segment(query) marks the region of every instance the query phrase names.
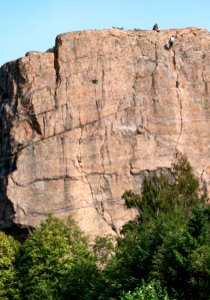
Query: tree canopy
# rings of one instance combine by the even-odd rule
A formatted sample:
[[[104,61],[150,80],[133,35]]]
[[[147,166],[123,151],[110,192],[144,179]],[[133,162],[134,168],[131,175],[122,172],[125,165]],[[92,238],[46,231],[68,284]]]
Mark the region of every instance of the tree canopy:
[[[19,250],[20,244],[16,241],[12,238],[14,237],[7,236],[2,232],[0,232],[0,299],[4,300],[8,300],[12,299],[16,300],[21,299],[20,297],[19,288],[16,271],[14,264],[17,255]]]
[[[141,290],[142,281],[149,283],[154,280],[158,282],[162,288],[167,290],[168,295],[173,299],[210,299],[210,211],[205,194],[200,187],[198,179],[196,178],[190,165],[185,156],[180,156],[178,161],[171,170],[169,175],[154,175],[151,177],[146,177],[142,185],[142,190],[140,194],[136,194],[131,191],[126,191],[122,196],[125,201],[126,208],[136,208],[139,213],[136,219],[126,224],[122,230],[122,236],[117,239],[117,243],[113,259],[109,261],[104,272],[105,279],[103,284],[107,286],[109,281],[109,286],[101,296],[101,299],[106,299],[119,298],[122,290],[125,292],[134,291],[136,288]]]
[[[41,225],[37,227],[22,245],[11,237],[0,232],[0,300],[18,300],[22,299],[31,300],[70,300],[170,300],[202,300],[210,299],[210,208],[207,202],[208,199],[185,156],[180,156],[176,164],[169,170],[163,174],[153,173],[145,177],[139,194],[126,190],[122,196],[128,209],[135,208],[138,213],[136,218],[123,226],[120,236],[115,238],[110,236],[97,237],[95,243],[89,241],[71,217],[66,223],[50,215]]]

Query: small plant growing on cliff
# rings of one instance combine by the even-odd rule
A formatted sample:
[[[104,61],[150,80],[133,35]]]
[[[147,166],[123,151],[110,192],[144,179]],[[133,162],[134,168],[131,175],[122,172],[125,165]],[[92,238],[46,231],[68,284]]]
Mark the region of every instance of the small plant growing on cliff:
[[[98,79],[95,78],[90,81],[94,84],[97,84],[98,83]]]
[[[124,30],[124,27],[118,27],[112,26],[113,29]]]
[[[51,48],[50,48],[45,52],[47,53],[54,53],[55,51],[55,46]]]

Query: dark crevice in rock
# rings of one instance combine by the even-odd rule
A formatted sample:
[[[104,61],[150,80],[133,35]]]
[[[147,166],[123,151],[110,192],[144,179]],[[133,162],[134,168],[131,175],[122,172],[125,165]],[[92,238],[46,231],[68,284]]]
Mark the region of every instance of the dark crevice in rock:
[[[207,183],[204,178],[204,174],[206,170],[208,167],[204,169],[203,169],[200,174],[199,179],[201,184],[202,190],[205,196],[209,195],[208,194],[208,188]],[[209,198],[207,196],[207,202],[209,202]]]
[[[102,70],[102,83],[101,87],[102,91],[102,101],[105,100],[106,94],[105,96],[104,82],[105,76],[105,72],[106,71]]]
[[[208,84],[205,79],[204,74],[202,71],[202,78],[204,85],[204,95],[207,96],[208,96]]]
[[[103,201],[99,201],[97,195],[97,191],[96,189],[92,187],[91,182],[89,179],[89,175],[85,171],[82,165],[82,158],[80,154],[77,158],[80,169],[81,176],[85,178],[85,183],[88,184],[90,190],[92,201],[93,208],[95,209],[97,215],[101,217],[104,222],[116,233],[117,233],[117,228],[115,225],[111,215],[109,214],[110,221],[109,219],[109,222],[105,216],[105,213]],[[104,163],[104,151],[107,152],[107,153],[109,157],[108,151],[107,144],[106,146],[107,140],[107,130],[106,128],[105,133],[104,142],[102,146],[100,151],[102,156],[102,164],[104,172],[101,174],[104,180],[105,184],[105,188],[108,193],[112,203],[113,200],[113,196],[110,188],[108,179],[106,177]],[[88,204],[87,207],[91,207],[91,204]],[[79,138],[82,138],[82,129],[81,132],[81,137]],[[100,226],[100,221],[99,223],[99,228]],[[89,174],[92,175],[94,174]]]
[[[83,129],[87,126],[98,124],[100,124],[102,120],[106,120],[106,119],[116,115],[116,112],[112,113],[111,113],[104,116],[99,119],[94,120],[89,122],[83,123],[85,124],[80,124],[77,126],[67,129],[64,130],[57,133],[55,133],[46,137],[45,136],[45,140],[47,140],[51,138],[53,138],[72,131],[75,130],[79,129],[79,128]],[[40,142],[40,140],[35,140],[37,141],[34,141],[24,145],[20,145],[19,150],[21,150],[27,148],[28,146],[36,144]],[[122,109],[118,111],[119,114],[123,112],[124,111],[131,109],[132,111],[133,107],[134,106],[129,106],[127,107]]]
[[[178,68],[177,70],[176,53],[174,49],[173,51],[173,61],[174,69],[177,75],[176,80],[176,85],[175,83],[177,94],[177,98],[179,102],[180,120],[180,131],[176,142],[175,149],[175,156],[177,155],[178,151],[178,144],[182,134],[183,130],[183,109],[181,96],[180,87],[180,82]]]
[[[173,179],[173,175],[172,170],[170,167],[157,167],[157,168],[153,170],[145,169],[134,173],[132,169],[133,169],[133,166],[131,162],[130,163],[130,173],[131,175],[136,176],[140,178],[140,182],[143,183],[143,180],[146,178],[152,179],[156,176],[166,176],[170,179],[172,180]]]
[[[157,95],[156,90],[155,75],[156,70],[158,66],[158,54],[157,49],[157,45],[155,42],[155,65],[154,69],[151,74],[152,80],[152,88],[154,95],[154,97],[156,97],[156,93]]]
[[[134,82],[132,87],[133,89],[133,106],[136,107],[137,106],[136,99],[136,86],[138,78],[138,74],[136,73],[134,78]]]
[[[29,123],[34,130],[37,134],[42,135],[42,133],[40,125],[37,119],[37,117],[34,111],[34,108],[32,104],[29,111]]]
[[[17,109],[19,96],[21,95],[21,84],[25,84],[25,80],[22,76],[20,71],[19,60],[14,63],[9,63],[1,67],[0,72],[0,139],[0,158],[1,156],[0,165],[0,229],[5,228],[12,226],[13,221],[15,214],[15,210],[12,202],[8,198],[7,194],[8,176],[17,169],[16,163],[21,145],[14,141],[11,135],[11,131],[13,127],[13,124],[17,116]]]
[[[92,201],[93,208],[95,209],[97,215],[101,217],[104,221],[106,223],[110,226],[110,223],[108,223],[104,215],[104,210],[103,201],[98,201],[96,193],[94,190],[88,177],[88,175],[84,170],[82,164],[82,159],[80,155],[79,156],[77,159],[78,159],[78,163],[80,167],[81,173],[81,174],[85,179],[86,184],[88,184],[90,190]],[[86,206],[89,207],[91,207],[91,204],[90,204]],[[82,130],[81,132],[81,138],[82,136]],[[103,157],[102,159],[102,165],[103,163]],[[114,226],[111,226],[111,228],[113,227],[114,229]],[[99,226],[100,228],[100,224],[99,222]],[[105,177],[104,178],[106,181]],[[104,177],[104,174],[103,175]]]
[[[16,186],[23,187],[28,187],[26,186],[30,185],[34,184],[38,182],[47,182],[54,181],[67,180],[65,181],[70,180],[77,180],[81,178],[79,177],[74,177],[64,174],[66,175],[63,175],[55,177],[49,177],[37,178],[24,184],[22,184],[18,182],[11,176],[11,179]]]
[[[1,229],[5,234],[12,236],[17,240],[22,243],[29,237],[32,232],[33,232],[34,228],[30,226],[31,227],[24,227],[14,224],[9,227]]]
[[[65,140],[64,136],[61,136],[62,151],[64,167],[65,169],[65,173],[63,177],[64,185],[64,201],[67,202],[68,202],[69,198],[68,187],[68,179],[69,181],[68,171],[66,155],[65,150]]]
[[[55,108],[57,109],[59,106],[58,101],[58,97],[57,95],[58,91],[59,86],[60,88],[61,82],[60,66],[59,64],[59,45],[61,45],[61,43],[62,43],[60,38],[58,36],[56,39],[56,42],[54,54],[54,67],[56,75],[56,85],[54,97],[55,101]]]
[[[94,206],[97,212],[97,213],[111,229],[114,233],[119,234],[119,232],[115,224],[111,214],[105,209],[104,205],[103,194],[101,194],[102,201],[98,201],[98,199],[95,203]],[[106,202],[110,205],[112,205],[116,203],[117,202],[114,198],[111,190],[109,181],[107,177],[107,174],[104,173],[102,176],[103,180],[103,188],[101,185],[101,187],[103,190],[104,193],[105,191],[109,198],[109,199],[110,200],[106,199],[105,203]],[[110,219],[107,219],[107,215],[108,217]]]
[[[8,198],[6,194],[7,194],[7,188],[8,180],[6,176],[2,176],[0,179],[0,229],[11,227],[15,212],[14,207],[12,203]]]

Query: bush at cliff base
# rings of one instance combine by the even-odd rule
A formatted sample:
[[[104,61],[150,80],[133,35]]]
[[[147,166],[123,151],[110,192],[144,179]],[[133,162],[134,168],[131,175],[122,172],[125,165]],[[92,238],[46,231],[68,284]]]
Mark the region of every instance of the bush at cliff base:
[[[122,236],[117,239],[117,244],[115,250],[115,254],[102,271],[101,282],[98,283],[102,292],[98,292],[98,299],[119,299],[123,293],[131,293],[131,299],[135,299],[135,292],[132,292],[141,285],[142,280],[148,284],[153,280],[158,281],[162,288],[166,288],[168,294],[171,299],[189,300],[210,299],[210,209],[207,203],[207,198],[200,188],[198,179],[193,174],[192,169],[186,158],[181,156],[169,175],[156,175],[144,179],[141,194],[136,194],[131,191],[126,191],[123,195],[127,208],[136,208],[139,213],[137,218],[125,225],[122,231]]]
[[[20,297],[20,293],[19,288],[17,283],[18,281],[17,274],[14,266],[14,262],[18,253],[19,249],[19,243],[9,236],[7,236],[2,232],[0,232],[0,299],[5,300],[16,300],[21,299]]]
[[[192,169],[185,157],[181,156],[177,163],[167,175],[153,175],[145,178],[142,187],[141,193],[136,194],[131,191],[127,191],[122,195],[127,208],[135,208],[138,212],[137,217],[124,226],[119,237],[113,242],[113,237],[98,237],[92,250],[87,239],[72,219],[65,224],[51,215],[38,227],[21,246],[12,238],[0,232],[0,299],[5,300],[21,299],[32,300],[70,300],[133,300],[137,299],[152,300],[202,300],[210,299],[210,208],[207,202],[207,198],[200,187],[198,179],[193,175]]]
[[[61,221],[51,216],[50,215],[43,224],[35,230],[22,246],[18,262],[18,269],[20,277],[22,295],[23,299],[60,299],[84,299],[88,293],[91,286],[95,279],[97,272],[95,260],[88,247],[88,242],[86,238],[71,218],[66,225]]]
[[[155,281],[152,281],[147,284],[144,283],[141,285],[142,286],[137,288],[132,292],[123,293],[123,294],[120,299],[121,300],[164,300],[169,300],[169,298],[166,291],[160,286],[159,282]]]

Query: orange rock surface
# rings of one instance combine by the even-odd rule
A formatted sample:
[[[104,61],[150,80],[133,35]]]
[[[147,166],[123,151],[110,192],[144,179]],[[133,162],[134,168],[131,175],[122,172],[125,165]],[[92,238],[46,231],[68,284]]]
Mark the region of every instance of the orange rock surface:
[[[125,190],[131,189],[138,193],[145,172],[170,168],[175,160],[177,152],[186,154],[196,173],[209,189],[210,182],[210,35],[208,31],[197,28],[188,28],[160,31],[127,31],[114,29],[110,30],[75,32],[63,34],[57,37],[55,53],[28,52],[26,56],[3,66],[0,71],[0,184],[0,227],[9,227],[15,224],[22,227],[35,226],[50,212],[64,220],[71,213],[78,222],[82,229],[93,236],[112,232],[118,232],[124,223],[135,216],[135,211],[125,210],[121,196]],[[173,33],[175,39],[173,47],[168,49],[168,40]]]

